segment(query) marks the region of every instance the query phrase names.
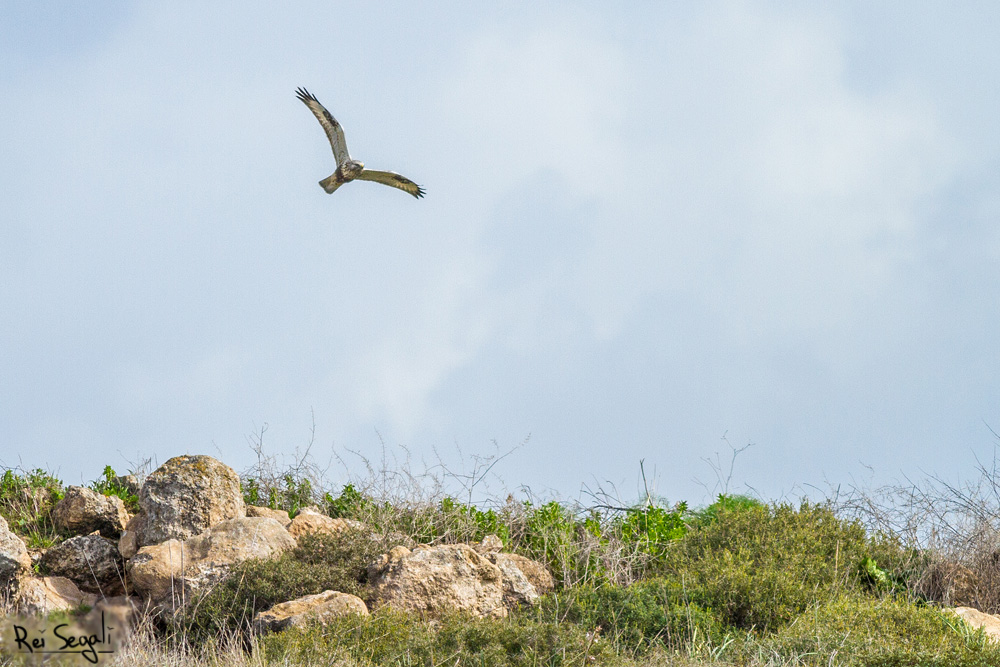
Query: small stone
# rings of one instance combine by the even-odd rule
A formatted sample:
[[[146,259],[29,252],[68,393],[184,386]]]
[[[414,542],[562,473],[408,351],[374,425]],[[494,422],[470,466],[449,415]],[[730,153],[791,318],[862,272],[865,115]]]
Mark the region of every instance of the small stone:
[[[287,527],[290,534],[297,538],[307,534],[324,533],[331,535],[337,535],[347,529],[360,530],[364,529],[364,524],[354,520],[339,518],[332,518],[320,513],[317,509],[311,507],[301,508]]]
[[[481,554],[500,552],[503,548],[503,543],[500,537],[494,534],[490,534],[485,537],[479,545],[473,547]]]
[[[287,512],[283,510],[250,505],[246,507],[246,513],[247,517],[265,517],[272,518],[278,521],[287,528],[292,521]]]
[[[113,480],[115,484],[127,490],[129,494],[137,496],[140,492],[141,486],[136,476],[132,474],[127,474],[125,475],[116,476]]]
[[[138,539],[138,535],[145,517],[141,514],[135,514],[126,525],[125,529],[120,538],[118,544],[118,548],[121,555],[125,560],[131,559],[137,552],[139,548]]]
[[[254,629],[259,633],[280,631],[290,627],[301,627],[314,620],[324,625],[330,619],[352,614],[367,616],[369,612],[364,602],[356,596],[331,590],[327,590],[319,594],[309,595],[290,601],[274,605],[271,609],[258,613],[253,620]]]
[[[546,567],[538,562],[516,554],[492,552],[484,555],[489,561],[499,567],[503,575],[503,582],[504,600],[508,607],[513,608],[519,606],[535,604],[541,594],[547,593],[554,589],[554,582]]]
[[[98,596],[82,592],[69,578],[54,576],[45,577],[29,577],[22,580],[19,587],[15,605],[15,612],[26,615],[39,614],[45,615],[57,611],[67,611],[75,609],[84,604],[93,606]]]

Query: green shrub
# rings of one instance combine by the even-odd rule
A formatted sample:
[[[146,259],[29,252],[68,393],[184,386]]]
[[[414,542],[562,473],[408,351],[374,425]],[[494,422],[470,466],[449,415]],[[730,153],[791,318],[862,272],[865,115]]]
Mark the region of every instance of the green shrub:
[[[241,485],[245,503],[249,505],[261,506],[288,511],[290,515],[294,514],[302,507],[311,505],[315,502],[312,482],[307,477],[297,477],[287,472],[280,478],[280,482],[265,483],[254,477],[248,477],[241,481]]]
[[[570,510],[556,501],[552,501],[536,507],[529,502],[523,503],[523,512],[514,525],[512,543],[516,551],[547,564],[555,577],[564,585],[573,585],[579,582],[602,580],[604,567],[600,561],[598,550],[601,541],[600,530],[591,519],[578,520]]]
[[[659,647],[678,649],[688,644],[697,637],[716,643],[725,642],[729,629],[710,611],[686,600],[681,584],[669,580],[655,579],[638,582],[628,587],[609,585],[581,585],[545,596],[539,607],[540,618],[557,622],[569,622],[577,624],[590,631],[600,627],[605,636],[615,641],[620,651],[633,655],[641,655],[647,651]]]
[[[114,469],[109,465],[105,466],[101,477],[91,483],[89,486],[92,490],[107,496],[116,496],[122,500],[127,510],[131,513],[137,512],[139,508],[138,496],[130,491],[127,487],[121,484],[117,479],[118,475]]]
[[[683,584],[689,599],[718,614],[728,625],[761,633],[777,631],[818,600],[826,599],[841,590],[854,590],[863,587],[858,575],[858,568],[863,559],[874,555],[887,562],[894,553],[893,546],[871,542],[860,524],[842,521],[826,506],[804,503],[798,510],[787,504],[769,507],[753,506],[730,510],[720,506],[715,521],[693,529],[660,559],[657,567],[663,575]]]
[[[763,644],[776,654],[800,656],[805,665],[825,666],[831,663],[831,655],[836,654],[836,665],[892,666],[910,665],[951,667],[1000,666],[1000,646],[986,640],[982,631],[973,631],[956,616],[925,605],[916,605],[899,596],[878,599],[851,593],[814,606]]]
[[[488,535],[495,533],[507,546],[510,542],[510,532],[508,526],[494,509],[481,510],[473,505],[464,505],[449,497],[445,497],[440,503],[440,512],[446,517],[455,516],[468,519],[462,523],[469,523],[464,540],[469,541],[480,541]]]
[[[250,560],[235,566],[230,575],[194,606],[192,614],[179,621],[190,636],[200,639],[226,632],[246,630],[257,612],[265,610],[278,603],[330,589],[360,596],[367,575],[366,566],[386,550],[387,546],[374,540],[364,530],[346,530],[333,537],[323,532],[301,536],[297,547],[274,560]]]
[[[656,506],[628,509],[618,527],[622,539],[628,544],[633,544],[643,551],[654,557],[663,555],[671,542],[684,536],[688,530],[683,518],[688,508],[685,503],[679,503],[675,509],[671,510]]]
[[[347,484],[343,488],[339,496],[335,499],[328,492],[324,496],[324,504],[326,512],[331,518],[348,518],[361,520],[372,514],[376,506],[375,502],[360,492],[356,490],[353,484]]]
[[[482,667],[533,667],[539,665],[563,666],[591,664],[610,665],[615,661],[607,641],[596,640],[577,625],[533,620],[528,616],[514,615],[506,619],[482,619],[455,613],[434,621],[423,620],[416,616],[381,608],[367,617],[350,616],[334,620],[324,627],[318,626],[290,630],[261,639],[266,659],[275,664],[311,664],[317,655],[324,656],[324,664],[385,665],[456,665]]]
[[[703,509],[690,513],[690,520],[692,524],[704,526],[716,522],[720,513],[730,513],[762,508],[767,506],[763,503],[749,496],[720,494],[712,504]]]

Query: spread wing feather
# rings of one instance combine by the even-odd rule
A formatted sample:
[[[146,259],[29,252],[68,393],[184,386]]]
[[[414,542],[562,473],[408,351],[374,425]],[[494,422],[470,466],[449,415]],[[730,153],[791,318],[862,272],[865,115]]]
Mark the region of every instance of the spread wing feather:
[[[338,165],[342,164],[350,159],[343,130],[339,123],[319,101],[316,97],[303,88],[298,88],[296,92],[298,97],[314,114],[324,130],[329,140]]]
[[[356,178],[358,180],[364,180],[376,182],[400,189],[412,195],[417,198],[423,197],[425,193],[424,189],[409,179],[393,172],[381,171],[364,169]]]

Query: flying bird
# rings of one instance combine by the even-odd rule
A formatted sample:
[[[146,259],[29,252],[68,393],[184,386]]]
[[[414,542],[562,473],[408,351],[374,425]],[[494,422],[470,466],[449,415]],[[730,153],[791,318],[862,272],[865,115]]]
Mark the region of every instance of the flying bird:
[[[314,114],[327,135],[337,162],[337,168],[334,173],[319,183],[327,193],[332,193],[343,184],[357,179],[371,181],[401,189],[417,198],[424,197],[425,190],[409,179],[393,172],[366,169],[364,163],[350,158],[342,126],[316,98],[304,88],[298,88],[296,92],[298,97]]]

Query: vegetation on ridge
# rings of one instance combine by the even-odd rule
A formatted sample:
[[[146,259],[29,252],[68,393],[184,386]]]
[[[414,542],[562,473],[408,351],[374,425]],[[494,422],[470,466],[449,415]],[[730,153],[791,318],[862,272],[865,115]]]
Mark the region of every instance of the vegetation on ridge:
[[[960,567],[975,600],[1000,600],[1000,590],[994,591],[980,552],[996,542],[997,528],[981,520],[968,525],[982,538],[963,566],[945,544],[920,543],[911,525],[890,521],[891,510],[852,498],[821,502],[767,503],[744,496],[723,493],[709,506],[693,510],[685,504],[668,505],[648,497],[635,505],[603,502],[587,507],[529,498],[480,503],[435,489],[430,495],[409,484],[404,494],[381,491],[369,480],[352,480],[337,492],[326,490],[312,468],[300,466],[277,472],[260,465],[242,476],[246,502],[291,511],[314,504],[330,516],[362,521],[369,530],[303,537],[297,548],[272,561],[247,561],[173,623],[148,621],[116,659],[118,663],[329,665],[790,665],[999,665],[1000,647],[943,609],[959,595],[954,574]],[[506,550],[546,563],[557,579],[557,589],[533,607],[513,610],[507,619],[475,619],[458,613],[432,620],[382,608],[366,618],[354,617],[261,637],[248,632],[254,614],[280,601],[330,589],[366,597],[367,564],[396,544],[478,542],[488,535],[499,535]],[[61,481],[44,472],[7,470],[0,476],[0,514],[31,549],[44,548],[66,538],[51,523],[51,509],[65,491]],[[136,499],[109,466],[89,487],[135,506]],[[0,656],[1,664],[18,657]]]

